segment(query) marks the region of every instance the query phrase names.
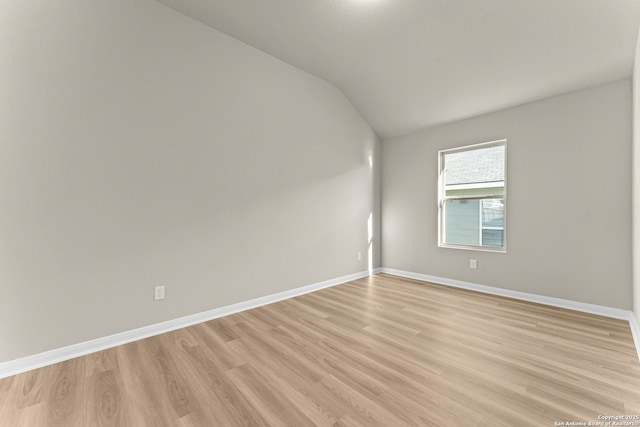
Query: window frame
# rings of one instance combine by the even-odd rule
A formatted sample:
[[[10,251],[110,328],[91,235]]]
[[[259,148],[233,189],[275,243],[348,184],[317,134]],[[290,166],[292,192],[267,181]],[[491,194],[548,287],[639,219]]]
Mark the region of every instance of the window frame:
[[[437,202],[438,206],[438,247],[456,249],[503,253],[507,253],[507,180],[507,138],[493,141],[469,145],[448,149],[438,151],[438,198]],[[492,194],[465,196],[445,196],[444,169],[444,157],[449,154],[487,148],[495,147],[498,146],[504,146],[504,163],[503,194]],[[504,199],[503,238],[503,243],[502,247],[496,247],[476,245],[468,245],[449,243],[445,243],[445,226],[446,228],[444,213],[445,203],[450,200],[485,200],[487,199]],[[480,214],[480,241],[482,241],[482,217]],[[482,210],[482,203],[480,203],[480,210]]]

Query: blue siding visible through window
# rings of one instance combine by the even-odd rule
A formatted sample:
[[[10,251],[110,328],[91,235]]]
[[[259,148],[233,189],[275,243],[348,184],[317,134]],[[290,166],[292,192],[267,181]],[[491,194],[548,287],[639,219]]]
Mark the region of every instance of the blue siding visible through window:
[[[504,232],[503,230],[487,229],[482,229],[482,246],[499,247],[503,247],[503,240]]]
[[[451,200],[446,202],[446,229],[447,243],[463,245],[471,245],[476,246],[480,244],[480,215],[479,200]]]

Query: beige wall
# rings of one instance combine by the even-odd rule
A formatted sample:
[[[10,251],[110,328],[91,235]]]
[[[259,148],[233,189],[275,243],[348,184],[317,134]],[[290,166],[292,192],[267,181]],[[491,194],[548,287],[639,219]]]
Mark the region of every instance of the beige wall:
[[[368,269],[368,217],[379,202],[369,161],[371,153],[378,162],[376,135],[337,88],[149,0],[63,1],[36,0],[25,2],[0,1],[0,362]],[[166,301],[152,302],[154,285],[167,285]],[[377,248],[372,263],[380,265]]]
[[[434,128],[409,136],[383,141],[382,200],[382,265],[386,267],[548,296],[630,310],[632,304],[631,227],[631,81],[625,80]],[[437,248],[437,150],[508,138],[507,254]],[[469,258],[478,259],[478,270],[469,269]]]
[[[632,160],[633,164],[632,168],[633,172],[633,192],[632,196],[633,202],[633,310],[639,325],[640,323],[640,34],[639,32],[636,48],[633,76],[633,155]]]

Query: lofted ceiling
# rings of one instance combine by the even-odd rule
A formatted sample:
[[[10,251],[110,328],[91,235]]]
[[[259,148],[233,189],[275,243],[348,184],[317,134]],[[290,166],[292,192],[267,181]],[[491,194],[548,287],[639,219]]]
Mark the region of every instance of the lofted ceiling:
[[[433,125],[454,121],[567,92],[631,76],[640,17],[640,1],[636,0],[157,0],[169,7],[338,86],[383,139],[411,133]]]

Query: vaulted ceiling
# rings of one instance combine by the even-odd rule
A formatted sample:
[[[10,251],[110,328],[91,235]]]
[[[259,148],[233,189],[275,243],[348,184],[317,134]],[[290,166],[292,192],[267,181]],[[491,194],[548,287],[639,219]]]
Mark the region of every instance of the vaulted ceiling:
[[[411,133],[430,126],[461,119],[630,76],[640,19],[640,1],[636,0],[157,0],[169,7],[338,86],[380,135],[384,138]]]

